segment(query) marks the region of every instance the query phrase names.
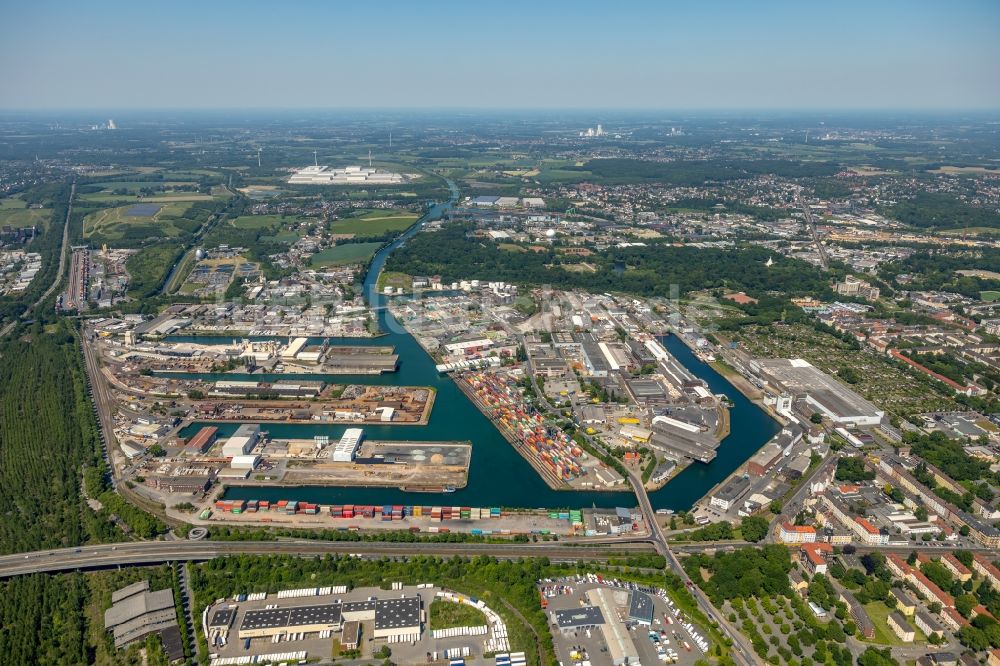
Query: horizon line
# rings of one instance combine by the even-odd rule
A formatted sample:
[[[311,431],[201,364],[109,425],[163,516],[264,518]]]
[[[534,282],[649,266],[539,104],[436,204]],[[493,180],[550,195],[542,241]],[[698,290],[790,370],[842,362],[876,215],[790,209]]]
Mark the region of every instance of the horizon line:
[[[805,106],[798,107],[732,106],[677,107],[643,106],[634,107],[616,106],[509,106],[466,106],[454,105],[432,106],[417,105],[411,106],[345,106],[159,106],[140,107],[92,106],[70,107],[0,107],[1,114],[128,112],[288,112],[302,111],[323,112],[356,111],[403,112],[425,112],[429,111],[448,112],[550,112],[687,113],[739,113],[744,112],[767,113],[942,113],[1000,113],[1000,106],[987,106],[893,107],[883,106],[861,107],[839,107]]]

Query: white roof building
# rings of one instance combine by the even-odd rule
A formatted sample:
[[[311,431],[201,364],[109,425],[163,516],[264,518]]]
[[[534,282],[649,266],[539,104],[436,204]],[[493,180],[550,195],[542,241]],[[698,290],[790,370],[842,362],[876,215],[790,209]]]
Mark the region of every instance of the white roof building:
[[[333,462],[351,462],[354,458],[359,447],[364,437],[364,431],[360,428],[348,428],[334,448],[333,453]]]

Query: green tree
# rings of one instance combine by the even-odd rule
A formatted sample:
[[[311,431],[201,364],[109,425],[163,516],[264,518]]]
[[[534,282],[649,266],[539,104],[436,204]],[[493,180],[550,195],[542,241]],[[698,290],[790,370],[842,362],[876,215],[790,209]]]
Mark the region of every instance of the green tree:
[[[755,543],[760,541],[767,536],[769,524],[767,520],[759,516],[751,516],[744,518],[741,522],[740,529],[744,539]]]

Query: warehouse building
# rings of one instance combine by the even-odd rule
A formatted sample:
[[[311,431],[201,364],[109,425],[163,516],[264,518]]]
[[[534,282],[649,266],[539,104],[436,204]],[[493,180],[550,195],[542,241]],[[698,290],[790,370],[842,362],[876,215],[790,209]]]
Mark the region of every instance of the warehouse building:
[[[634,643],[623,623],[617,619],[616,605],[613,598],[613,592],[607,588],[600,587],[588,590],[586,594],[591,604],[599,608],[603,617],[611,619],[600,626],[600,628],[613,666],[618,666],[641,663]]]
[[[629,620],[645,626],[651,626],[653,618],[653,600],[649,595],[637,590],[631,592],[628,613]]]
[[[243,617],[238,634],[240,639],[267,637],[289,633],[313,633],[323,631],[339,631],[342,625],[341,607],[339,603],[295,607],[254,609],[246,611]]]
[[[318,185],[382,184],[396,184],[404,182],[404,178],[401,174],[384,171],[372,167],[350,166],[340,169],[316,165],[306,167],[298,170],[288,180],[289,184]]]
[[[261,439],[261,430],[259,425],[255,424],[242,424],[234,433],[223,445],[223,456],[229,458],[247,455],[254,449]]]
[[[742,477],[733,477],[723,484],[710,498],[710,505],[718,508],[723,511],[727,511],[732,507],[750,490],[751,484],[749,479]]]
[[[362,442],[364,437],[364,433],[363,429],[357,428],[348,428],[334,448],[332,457],[334,462],[351,462],[355,457],[356,453]]]
[[[880,425],[885,413],[870,402],[803,359],[762,359],[751,362],[751,366],[779,393],[786,393],[804,400],[808,408],[824,415],[837,425],[851,427],[868,427]]]
[[[563,634],[571,634],[581,630],[594,630],[604,624],[604,617],[600,609],[595,606],[586,606],[582,607],[559,610],[552,612],[552,621]]]
[[[281,636],[291,633],[316,633],[324,631],[340,631],[351,623],[374,622],[373,638],[395,640],[418,640],[421,632],[422,601],[419,596],[377,600],[372,599],[354,602],[338,602],[289,607],[278,607],[248,610],[244,613],[238,633],[239,639]]]
[[[208,426],[200,429],[196,435],[187,442],[186,447],[199,453],[205,453],[211,446],[215,442],[217,434],[217,428],[213,426]]]
[[[183,646],[177,623],[173,592],[169,588],[153,592],[149,591],[149,582],[144,580],[115,591],[112,595],[112,606],[105,611],[104,621],[106,630],[113,632],[115,647],[119,649],[143,640],[149,635],[155,633],[159,635],[164,649],[171,661],[183,658]]]
[[[400,640],[418,640],[420,635],[422,602],[419,596],[392,599],[378,600],[375,605],[373,638],[377,639],[382,638]]]

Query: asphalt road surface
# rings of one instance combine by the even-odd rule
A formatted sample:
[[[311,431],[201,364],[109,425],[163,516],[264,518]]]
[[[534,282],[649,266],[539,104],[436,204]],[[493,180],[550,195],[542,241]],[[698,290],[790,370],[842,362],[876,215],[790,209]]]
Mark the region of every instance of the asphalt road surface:
[[[60,572],[179,561],[201,561],[223,556],[243,554],[266,555],[277,554],[312,556],[327,554],[356,554],[369,557],[428,555],[446,556],[474,556],[487,555],[503,559],[514,559],[526,557],[547,557],[554,561],[573,562],[578,560],[606,562],[610,558],[652,552],[652,548],[644,543],[628,543],[612,546],[579,546],[551,542],[527,544],[397,542],[335,542],[300,540],[216,542],[206,541],[149,541],[68,548],[0,556],[0,578],[42,572]]]

